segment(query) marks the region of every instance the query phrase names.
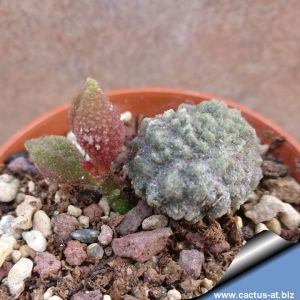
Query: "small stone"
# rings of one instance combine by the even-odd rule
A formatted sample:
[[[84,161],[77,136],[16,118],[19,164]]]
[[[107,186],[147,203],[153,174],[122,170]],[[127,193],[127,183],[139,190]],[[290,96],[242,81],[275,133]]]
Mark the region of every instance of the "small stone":
[[[243,227],[243,221],[241,217],[239,216],[235,216],[235,218],[236,224],[238,229],[242,229]]]
[[[102,258],[104,254],[104,250],[103,249],[99,244],[95,243],[91,244],[87,247],[87,255],[93,257],[100,259]]]
[[[246,225],[246,227],[245,225],[242,229],[242,232],[243,238],[247,240],[251,239],[254,235],[254,231],[251,227]]]
[[[155,255],[164,249],[167,243],[168,239],[172,234],[172,230],[169,228],[163,228],[150,231],[144,231],[128,235],[124,237],[118,238],[113,239],[112,244],[112,248],[115,254],[116,255],[122,257],[128,257],[136,260],[140,262],[144,262],[148,260]]]
[[[280,223],[278,219],[274,218],[272,218],[272,219],[266,222],[265,223],[265,224],[268,228],[270,230],[278,235],[281,235],[282,228]]]
[[[256,225],[255,229],[255,233],[257,234],[263,231],[269,230],[267,226],[265,225],[266,224],[260,223]]]
[[[3,278],[7,277],[8,274],[13,265],[11,262],[5,261],[1,267],[0,270],[0,280],[1,282]]]
[[[66,241],[71,238],[70,237],[70,233],[74,231],[78,225],[78,222],[76,218],[72,216],[70,216],[66,214],[59,214],[51,219],[51,225],[52,223],[53,230],[59,237],[65,241]]]
[[[282,177],[287,175],[289,171],[289,167],[283,164],[279,163],[269,160],[264,160],[261,166],[264,177],[275,178]]]
[[[103,298],[103,300],[111,300],[111,297],[108,295],[104,295]]]
[[[37,210],[39,211],[36,211],[33,217],[33,229],[36,230],[40,231],[44,236],[45,237],[46,237],[50,236],[52,232],[51,227],[51,221],[47,214],[42,210]]]
[[[79,208],[75,206],[71,205],[69,205],[67,209],[67,211],[68,215],[76,217],[78,217],[82,214],[82,210]]]
[[[277,198],[273,196],[268,195],[264,195],[257,204],[254,205],[251,210],[249,210],[245,212],[245,216],[252,220],[255,224],[256,224],[267,221],[275,217],[280,212],[284,210],[284,206],[282,201]]]
[[[132,233],[136,232],[138,228],[142,223],[144,219],[152,214],[152,209],[146,202],[141,200],[141,201],[137,202],[139,203],[127,213],[126,214],[121,223],[117,228],[117,232],[122,236]]]
[[[40,231],[36,230],[30,230],[32,231],[23,232],[22,235],[23,238],[26,242],[29,247],[38,252],[42,252],[46,250],[47,246],[47,241]]]
[[[64,300],[62,298],[56,295],[49,297],[48,300]]]
[[[51,278],[55,277],[58,273],[61,268],[61,262],[52,254],[48,252],[39,252],[35,257],[34,261],[36,265],[33,270],[38,273],[42,279]]]
[[[184,270],[191,276],[195,279],[199,278],[201,273],[202,267],[204,260],[204,255],[203,253],[193,249],[191,250],[181,250],[180,255],[178,263],[182,268]]]
[[[17,206],[16,209],[17,218],[13,221],[12,226],[16,229],[27,230],[32,228],[32,216],[34,212],[40,209],[42,205],[40,199],[32,196],[26,195],[24,201]]]
[[[98,235],[98,239],[100,243],[100,244],[106,246],[110,244],[112,240],[113,236],[113,232],[111,228],[107,225],[103,224],[101,227],[101,231],[99,237]]]
[[[167,226],[168,224],[168,219],[166,216],[162,215],[152,215],[143,220],[142,225],[143,230],[152,230],[162,228]]]
[[[100,201],[99,202],[99,206],[103,211],[105,216],[109,216],[110,212],[110,207],[108,201],[105,197],[102,197]]]
[[[35,183],[33,181],[29,181],[27,185],[28,189],[28,192],[32,194],[33,192],[34,194],[35,188]]]
[[[230,244],[225,240],[215,243],[212,244],[207,247],[207,251],[213,253],[213,254],[217,254],[225,252],[230,250]]]
[[[167,294],[167,296],[168,300],[178,300],[182,299],[181,294],[178,290],[174,289],[170,290],[169,290]]]
[[[103,212],[99,205],[95,204],[97,203],[93,203],[91,204],[85,208],[83,212],[85,216],[89,217],[90,222],[98,222],[100,221],[103,214]]]
[[[16,178],[12,176],[7,174],[2,174],[4,175],[0,175],[0,202],[10,202],[15,199],[16,196],[19,188],[20,186],[20,181]]]
[[[91,229],[80,229],[71,233],[71,237],[84,243],[90,244],[96,242],[98,238],[99,234],[99,231]]]
[[[25,157],[18,157],[14,159],[6,166],[13,172],[16,173],[25,173],[36,174],[37,172],[37,171],[34,165],[28,161]]]
[[[89,217],[82,215],[80,216],[79,216],[78,220],[81,226],[82,224],[83,228],[88,228],[89,226]]]
[[[49,287],[43,295],[43,300],[48,300],[52,295],[53,297],[53,293],[54,287],[50,287],[50,289]]]
[[[207,278],[204,278],[201,283],[202,286],[208,290],[212,289],[213,285],[214,285],[213,281]]]
[[[300,226],[300,214],[292,205],[288,203],[284,203],[283,207],[283,211],[279,214],[279,218],[282,223],[289,229],[295,229]]]
[[[12,225],[15,219],[15,217],[11,215],[5,215],[1,218],[0,223],[0,235],[5,234],[7,234],[11,235],[15,233],[14,228],[13,230]]]
[[[300,204],[300,186],[294,178],[290,177],[283,177],[285,178],[281,178],[264,180],[263,184],[265,185],[272,194],[284,201],[288,203],[295,204],[297,205]]]
[[[20,251],[18,250],[13,250],[11,254],[12,261],[15,263],[21,259],[22,255]]]
[[[101,291],[98,288],[97,290],[82,292],[84,291],[81,291],[75,294],[71,297],[71,300],[101,300],[103,299]]]
[[[11,269],[8,274],[7,280],[7,284],[11,294],[15,297],[17,298],[23,292],[25,287],[24,280],[31,277],[32,270],[33,266],[33,262],[30,259],[26,258],[21,258]]]
[[[28,257],[34,258],[36,254],[36,252],[31,248],[27,245],[22,245],[19,250],[22,256],[23,257],[27,258]]]
[[[15,200],[16,203],[19,204],[24,201],[26,195],[23,193],[18,193]]]
[[[121,113],[121,115],[120,120],[124,122],[125,123],[127,123],[131,121],[133,117],[131,112],[129,111],[128,111]]]
[[[77,241],[72,240],[68,242],[67,245],[66,249],[64,250],[64,254],[66,258],[67,263],[72,266],[78,266],[82,264],[86,258],[87,256],[85,249],[85,244],[83,244],[78,241]]]
[[[8,240],[3,238],[3,235],[0,240],[0,267],[2,266],[6,258],[12,253],[14,245],[15,244]]]

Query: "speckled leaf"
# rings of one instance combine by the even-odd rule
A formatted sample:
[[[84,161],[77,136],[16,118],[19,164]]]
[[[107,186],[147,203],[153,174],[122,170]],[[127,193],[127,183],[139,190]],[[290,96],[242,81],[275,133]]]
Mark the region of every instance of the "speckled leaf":
[[[88,78],[81,93],[73,101],[71,106],[70,117],[71,126],[72,130],[76,136],[78,142],[90,157],[93,164],[98,172],[93,172],[99,176],[97,177],[103,178],[108,175],[111,162],[115,159],[124,143],[125,131],[124,125],[120,120],[120,114],[118,110],[109,100],[102,91],[97,81],[93,79]]]
[[[64,137],[60,136],[47,136],[39,138],[33,139],[26,142],[25,146],[30,155],[31,159],[42,174],[51,181],[59,183],[74,184],[93,184],[94,180],[87,171],[83,170],[80,165],[83,159],[83,157],[73,144]]]

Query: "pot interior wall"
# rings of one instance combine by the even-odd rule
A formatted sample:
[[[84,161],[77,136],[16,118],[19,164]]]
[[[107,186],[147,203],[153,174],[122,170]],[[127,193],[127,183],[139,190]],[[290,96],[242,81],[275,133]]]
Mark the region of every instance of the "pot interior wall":
[[[198,103],[204,100],[212,98],[211,96],[192,92],[180,91],[164,89],[154,89],[138,90],[123,90],[108,93],[112,101],[119,107],[121,111],[131,111],[134,115],[141,114],[148,116],[152,116],[171,108],[176,109],[180,103]],[[224,100],[229,106],[238,108],[248,121],[255,129],[262,143],[269,143],[274,137],[283,136],[287,141],[280,147],[274,151],[274,155],[290,166],[292,175],[300,182],[300,147],[298,143],[284,131],[262,116],[242,106],[228,100]],[[0,162],[13,153],[24,149],[24,142],[31,138],[46,135],[64,135],[68,130],[68,104],[64,104],[50,112],[37,119],[15,135],[0,149]],[[213,98],[222,99],[218,96]]]

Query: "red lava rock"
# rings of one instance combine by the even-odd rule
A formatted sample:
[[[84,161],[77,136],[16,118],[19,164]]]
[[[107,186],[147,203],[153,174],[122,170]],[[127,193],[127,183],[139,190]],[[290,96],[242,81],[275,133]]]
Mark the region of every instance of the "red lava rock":
[[[251,239],[254,235],[254,231],[251,227],[247,226],[244,226],[242,229],[242,234],[243,238],[247,240]]]
[[[102,216],[103,216],[103,212],[101,208],[100,208],[98,204],[94,203],[91,204],[85,208],[84,209],[83,214],[88,217],[89,217],[90,222],[96,222],[100,221]]]
[[[231,247],[230,248],[230,244],[226,241],[224,239],[224,241],[210,245],[210,247],[206,250],[214,254],[218,254],[224,252],[229,251]]]
[[[202,267],[204,260],[204,255],[203,253],[198,251],[198,250],[193,249],[191,250],[182,250],[180,253],[180,257],[178,263],[182,268],[184,270],[191,276],[195,279],[199,278],[201,273]]]
[[[172,235],[172,230],[169,228],[163,228],[150,231],[144,231],[128,235],[124,237],[119,238],[115,238],[112,242],[112,248],[115,254],[116,255],[122,257],[128,257],[136,260],[140,262],[145,262],[153,256],[165,248],[169,236]]]
[[[85,292],[81,291],[75,294],[71,297],[71,300],[102,300],[103,298],[102,294],[100,290],[95,290],[93,291],[87,291]]]
[[[59,237],[65,241],[69,239],[70,239],[70,233],[76,229],[78,225],[78,222],[76,218],[72,216],[70,216],[66,214],[60,214],[52,218],[51,222],[53,229],[53,230]]]
[[[76,241],[72,240],[68,242],[67,245],[66,249],[64,250],[64,254],[66,258],[67,263],[72,266],[77,266],[81,265],[86,258],[87,256],[85,249],[86,244],[81,243],[78,241]]]
[[[47,279],[45,278],[56,276],[59,271],[61,268],[61,262],[52,254],[48,252],[38,252],[36,256],[35,257],[34,261],[36,265],[33,270],[38,273],[42,279]]]
[[[13,264],[11,262],[5,261],[1,267],[0,270],[0,282],[3,278],[7,277],[8,274],[10,270],[13,266]]]
[[[139,201],[137,205],[128,212],[123,219],[121,223],[117,228],[117,232],[122,236],[132,233],[136,232],[138,228],[142,223],[144,219],[152,214],[152,208],[144,201]]]

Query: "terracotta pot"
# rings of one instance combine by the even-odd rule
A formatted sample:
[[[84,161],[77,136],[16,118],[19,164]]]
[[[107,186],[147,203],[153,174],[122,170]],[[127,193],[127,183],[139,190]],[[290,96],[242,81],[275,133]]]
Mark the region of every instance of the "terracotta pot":
[[[243,115],[256,130],[258,135],[263,143],[267,143],[277,136],[283,136],[286,141],[283,145],[274,151],[276,156],[280,158],[285,163],[290,166],[292,174],[300,183],[300,146],[298,142],[287,133],[269,120],[257,113],[243,106],[228,100],[213,96],[200,93],[182,90],[154,88],[152,89],[128,89],[109,92],[108,95],[113,102],[123,111],[129,110],[134,114],[140,114],[152,116],[171,108],[176,109],[179,104],[183,102],[190,103],[197,103],[207,99],[215,98],[224,100],[230,107],[234,107],[240,110]],[[13,153],[24,149],[24,142],[31,138],[49,134],[62,135],[68,131],[68,112],[69,104],[64,104],[38,118],[10,138],[0,149],[0,162]]]

